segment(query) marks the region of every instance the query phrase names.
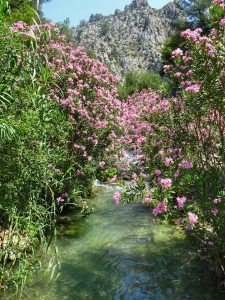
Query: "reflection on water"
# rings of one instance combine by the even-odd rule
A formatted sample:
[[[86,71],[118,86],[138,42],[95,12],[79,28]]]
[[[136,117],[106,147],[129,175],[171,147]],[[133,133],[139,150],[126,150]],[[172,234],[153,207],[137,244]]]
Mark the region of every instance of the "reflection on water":
[[[141,204],[121,205],[114,204],[111,199],[116,187],[105,186],[100,188],[98,195],[94,200],[96,209],[89,219],[84,221],[78,216],[74,214],[70,216],[70,222],[66,222],[59,227],[60,236],[58,246],[62,261],[61,275],[56,283],[49,283],[47,280],[32,286],[24,299],[57,300],[110,299],[117,300],[121,299],[126,300],[181,300],[186,299],[199,300],[222,299],[222,295],[217,292],[216,286],[203,264],[196,259],[188,263],[194,255],[190,247],[176,227],[172,226],[152,225],[152,218],[149,210],[141,206]]]

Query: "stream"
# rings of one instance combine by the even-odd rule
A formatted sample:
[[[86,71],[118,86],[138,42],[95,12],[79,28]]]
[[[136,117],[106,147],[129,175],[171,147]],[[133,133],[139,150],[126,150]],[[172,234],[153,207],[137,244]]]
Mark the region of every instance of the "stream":
[[[66,217],[70,219],[59,226],[58,249],[62,259],[61,274],[57,282],[50,282],[46,279],[33,285],[24,299],[51,300],[79,300],[88,299],[99,300],[103,299],[108,300],[143,300],[147,299],[158,300],[178,300],[191,299],[195,300],[224,299],[222,294],[218,292],[215,280],[209,273],[207,267],[196,257],[193,249],[176,226],[162,225],[153,225],[151,211],[139,203],[115,205],[111,197],[119,187],[108,185],[98,187],[97,196],[92,200],[95,204],[95,211],[87,220],[83,220],[77,213],[72,213]]]

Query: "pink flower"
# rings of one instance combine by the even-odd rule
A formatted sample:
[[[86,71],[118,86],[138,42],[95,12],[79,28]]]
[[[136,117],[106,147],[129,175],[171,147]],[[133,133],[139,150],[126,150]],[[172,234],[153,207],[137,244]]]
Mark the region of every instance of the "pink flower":
[[[156,169],[154,172],[155,175],[158,176],[162,173],[161,172],[159,169]]]
[[[202,29],[200,28],[198,28],[193,31],[189,29],[188,29],[185,31],[181,33],[181,36],[189,40],[196,42],[199,37],[200,39],[200,35],[202,31]]]
[[[185,230],[189,231],[193,230],[192,229],[191,225],[186,225],[185,228]]]
[[[176,198],[178,205],[179,208],[183,208],[185,203],[187,200],[187,198],[183,196],[184,197],[178,197]]]
[[[181,72],[177,72],[173,75],[176,77],[181,77],[182,75],[182,73]]]
[[[180,176],[180,173],[179,168],[174,174],[174,176],[175,178]]]
[[[23,30],[25,28],[26,24],[22,21],[18,21],[18,22],[13,23],[11,27],[12,30]]]
[[[213,203],[216,204],[221,203],[222,199],[221,201],[221,198],[217,198],[213,200]]]
[[[52,168],[52,164],[48,164],[48,168]]]
[[[57,174],[61,173],[61,171],[58,167],[56,170],[55,168],[55,173],[57,173]]]
[[[100,161],[99,164],[100,168],[104,168],[106,163],[104,161]]]
[[[55,26],[49,23],[45,23],[44,25],[43,23],[43,27],[48,30],[50,30]]]
[[[193,164],[191,162],[187,161],[183,161],[180,166],[182,169],[189,169],[193,168]]]
[[[58,197],[56,200],[58,204],[61,203],[65,202],[63,201],[65,200],[61,197]]]
[[[172,186],[172,180],[169,178],[165,178],[167,179],[162,179],[160,180],[160,184],[161,184],[163,188],[168,188]]]
[[[185,89],[187,93],[195,93],[195,94],[199,92],[201,87],[201,84],[195,84],[190,86]]]
[[[165,167],[166,165],[167,167],[171,165],[172,163],[173,165],[173,161],[174,162],[172,158],[168,157],[165,157],[164,160]]]
[[[153,209],[153,214],[155,217],[159,214],[164,214],[162,213],[167,212],[167,203],[164,201],[160,203],[156,206],[157,207]]]
[[[173,58],[183,56],[183,51],[179,48],[178,48],[172,52],[172,56]]]
[[[188,212],[188,217],[191,225],[193,225],[197,222],[198,218],[199,217],[195,214],[191,212]]]
[[[220,22],[221,25],[224,26],[225,26],[225,16]]]
[[[211,213],[214,215],[212,216],[217,216],[217,215],[219,211],[217,208],[213,208],[211,211]]]
[[[119,203],[121,199],[121,195],[120,192],[117,191],[117,193],[116,191],[113,197],[113,199],[116,203],[117,205]]]
[[[178,219],[177,220],[177,225],[181,225],[182,223],[182,219],[180,218]]]
[[[149,204],[154,200],[152,198],[148,197],[146,197],[142,202],[143,206],[145,204]]]
[[[161,156],[164,155],[164,151],[162,150],[161,150],[157,153]]]
[[[111,183],[115,183],[117,180],[117,175],[114,175],[111,179],[110,181]]]

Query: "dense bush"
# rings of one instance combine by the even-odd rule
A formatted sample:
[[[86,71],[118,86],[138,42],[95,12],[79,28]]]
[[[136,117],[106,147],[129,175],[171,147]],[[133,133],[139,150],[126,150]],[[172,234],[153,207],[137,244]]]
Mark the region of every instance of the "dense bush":
[[[162,60],[164,64],[170,64],[172,61],[172,53],[175,49],[180,48],[183,50],[186,50],[186,46],[185,39],[179,34],[183,31],[187,29],[193,29],[201,27],[204,33],[209,32],[210,28],[210,22],[209,17],[207,12],[209,7],[211,3],[211,0],[175,0],[175,3],[182,12],[178,20],[174,21],[173,26],[174,32],[167,40],[164,45],[162,49]]]
[[[124,84],[120,84],[118,87],[120,99],[125,99],[130,95],[137,91],[142,91],[140,90],[146,89],[159,90],[162,84],[162,80],[159,74],[158,73],[150,72],[141,72],[131,71],[127,73],[126,72],[125,77]]]
[[[28,26],[25,22],[20,21],[9,27],[6,22],[1,23],[0,40],[1,61],[0,82],[0,132],[1,136],[0,149],[0,170],[1,182],[0,186],[1,240],[0,248],[2,260],[5,262],[1,268],[1,287],[14,275],[13,281],[20,276],[21,268],[10,268],[12,273],[8,273],[7,268],[8,263],[19,265],[26,253],[31,251],[37,238],[44,237],[47,230],[53,228],[58,211],[68,203],[82,206],[81,196],[86,196],[91,193],[92,182],[98,169],[102,167],[106,149],[111,143],[111,135],[117,127],[116,118],[120,111],[120,101],[116,100],[117,92],[115,88],[116,80],[100,62],[90,58],[81,47],[74,48],[72,44],[66,42],[65,37],[59,34],[58,28],[50,24]],[[25,243],[25,248],[20,246],[21,242]]]
[[[129,141],[133,146],[133,150],[139,150],[135,154],[138,159],[131,186],[127,188],[123,198],[131,198],[142,189],[141,193],[145,196],[143,203],[153,207],[153,214],[156,222],[163,219],[174,221],[185,230],[186,234],[196,240],[202,255],[206,255],[219,275],[224,279],[225,253],[225,193],[224,189],[225,175],[225,154],[224,150],[225,122],[224,118],[225,80],[224,72],[225,66],[224,28],[225,24],[224,4],[219,0],[215,0],[210,10],[212,28],[208,36],[203,35],[201,29],[187,30],[181,34],[186,40],[188,51],[184,53],[180,48],[173,52],[174,65],[165,66],[166,72],[174,86],[180,87],[175,98],[165,99],[159,95],[155,95],[149,92],[136,94],[128,101],[132,103],[127,113],[131,123],[128,127],[131,132]],[[147,190],[143,182],[147,179],[150,183],[150,190]]]

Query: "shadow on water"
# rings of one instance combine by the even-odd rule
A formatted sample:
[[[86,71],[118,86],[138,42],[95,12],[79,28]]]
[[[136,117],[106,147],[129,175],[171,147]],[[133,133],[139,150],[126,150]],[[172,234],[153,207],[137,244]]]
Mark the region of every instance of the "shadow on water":
[[[211,282],[205,267],[196,259],[189,264],[187,264],[190,259],[191,253],[189,257],[185,256],[181,257],[179,246],[179,241],[177,241],[175,250],[174,243],[163,245],[159,243],[154,247],[167,249],[165,251],[151,250],[144,255],[134,253],[124,252],[120,249],[108,247],[97,251],[84,251],[80,259],[80,263],[74,262],[72,259],[62,264],[62,276],[56,287],[56,291],[57,299],[131,299],[153,299],[157,300],[166,299],[191,299],[195,300],[206,299],[222,299],[221,295],[215,291],[215,282]]]
[[[102,300],[148,300],[183,300],[187,299],[196,300],[219,300],[225,298],[217,290],[216,283],[213,278],[208,272],[206,267],[195,255],[193,247],[184,238],[181,232],[174,226],[152,225],[152,218],[150,212],[139,204],[123,205],[112,205],[112,196],[116,187],[102,189],[94,200],[96,205],[96,210],[88,220],[84,221],[76,215],[72,215],[59,229],[61,233],[58,244],[59,251],[62,258],[61,275],[56,283],[51,283],[46,280],[33,285],[23,299],[52,300]]]

